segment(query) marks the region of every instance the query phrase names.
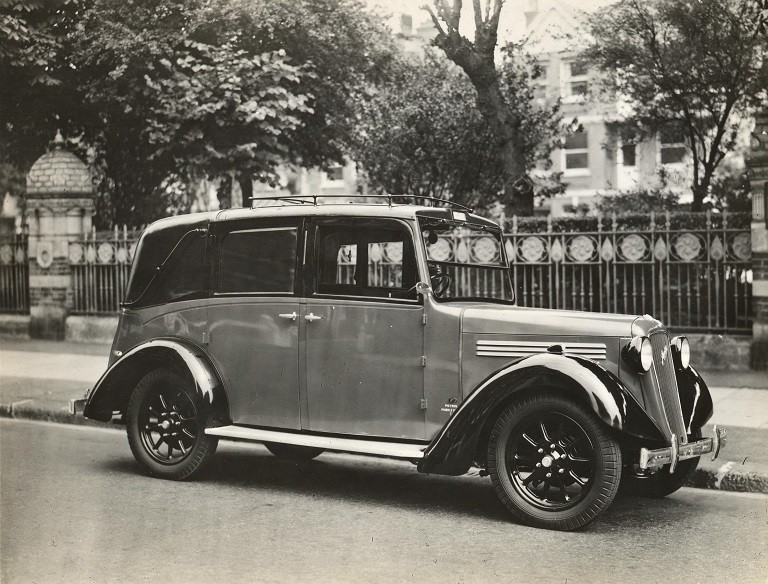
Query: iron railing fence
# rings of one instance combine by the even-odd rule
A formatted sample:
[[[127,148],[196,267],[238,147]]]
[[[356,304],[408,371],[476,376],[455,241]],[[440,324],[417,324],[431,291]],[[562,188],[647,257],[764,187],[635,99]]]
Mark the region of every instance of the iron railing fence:
[[[702,226],[694,228],[671,228],[669,213],[658,222],[652,213],[646,229],[620,230],[615,217],[608,221],[598,218],[597,230],[554,233],[550,227],[545,233],[514,232],[505,235],[505,246],[512,268],[518,304],[525,306],[630,314],[651,314],[672,329],[707,332],[751,333],[751,236],[748,227],[729,227],[727,215],[723,215],[716,227],[708,213]]]
[[[28,235],[25,229],[20,233],[10,233],[0,236],[0,313],[28,314],[30,305],[29,286]]]
[[[513,230],[503,236],[518,304],[523,306],[632,314],[651,314],[672,329],[721,333],[751,333],[751,244],[749,228],[730,225],[726,215],[713,224],[712,217],[691,228],[672,227],[669,215],[656,218],[652,213],[645,228],[623,229],[615,219],[598,218],[596,230],[555,232],[550,222],[545,230],[521,230],[513,219]],[[104,234],[92,234],[70,244],[69,257],[74,273],[74,312],[81,314],[114,314],[124,295],[138,234],[124,229]],[[501,285],[501,273],[466,269],[454,264],[451,296],[465,295],[476,296],[498,295]],[[447,241],[441,260],[461,263],[463,257],[492,263],[496,258],[487,257],[493,247],[481,235]],[[381,257],[369,269],[374,280],[385,282],[401,277],[401,250],[382,249]],[[352,257],[339,254],[339,276],[342,281],[351,281]],[[6,275],[8,252],[0,249],[0,273]],[[10,289],[3,279],[3,290]],[[26,269],[26,260],[18,265]],[[8,304],[3,297],[2,309]]]
[[[140,233],[129,231],[124,225],[121,231],[116,225],[112,232],[100,233],[93,231],[81,239],[69,243],[69,261],[72,267],[74,289],[73,314],[100,315],[112,315],[119,311],[119,304],[124,298],[132,262]]]

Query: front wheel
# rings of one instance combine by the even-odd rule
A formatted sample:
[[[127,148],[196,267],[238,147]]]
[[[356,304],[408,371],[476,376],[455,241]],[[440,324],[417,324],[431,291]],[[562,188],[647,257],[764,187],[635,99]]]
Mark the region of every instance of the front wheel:
[[[547,529],[572,530],[584,527],[610,506],[618,490],[621,477],[621,451],[618,443],[592,412],[575,402],[556,394],[543,393],[529,396],[512,403],[501,413],[492,430],[488,446],[488,471],[499,497],[515,518],[526,524]]]
[[[158,369],[151,372],[141,379],[131,395],[126,414],[126,421],[129,444],[136,460],[152,474],[164,478],[180,480],[189,478],[203,470],[211,462],[219,440],[205,434],[205,418],[191,382],[170,369]]]

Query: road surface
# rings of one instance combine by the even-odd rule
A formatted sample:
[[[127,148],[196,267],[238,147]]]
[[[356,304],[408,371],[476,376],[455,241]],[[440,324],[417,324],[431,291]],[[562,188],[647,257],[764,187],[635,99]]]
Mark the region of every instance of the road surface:
[[[502,582],[592,583],[605,582],[768,582],[768,496],[685,489],[663,501],[621,497],[603,517],[582,532],[560,533],[524,527],[509,520],[486,477],[470,476],[457,478],[419,475],[409,463],[325,453],[311,463],[284,462],[272,456],[262,447],[221,442],[212,472],[202,481],[178,483],[144,477],[132,457],[123,431],[15,420],[0,420],[0,580],[3,584],[38,582],[162,582],[166,583],[221,582]]]

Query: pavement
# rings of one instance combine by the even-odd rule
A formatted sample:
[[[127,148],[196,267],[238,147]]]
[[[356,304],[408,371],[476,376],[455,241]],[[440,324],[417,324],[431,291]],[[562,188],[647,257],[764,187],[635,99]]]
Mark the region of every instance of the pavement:
[[[72,343],[11,338],[0,338],[0,416],[53,421],[72,424],[107,425],[87,420],[81,416],[69,416],[68,399],[82,397],[86,389],[92,386],[106,369],[110,345],[98,343]],[[709,386],[713,397],[715,414],[703,433],[709,436],[712,423],[725,427],[728,432],[727,446],[715,462],[708,456],[703,457],[688,486],[732,491],[768,493],[768,372],[723,372],[700,369],[701,374]]]

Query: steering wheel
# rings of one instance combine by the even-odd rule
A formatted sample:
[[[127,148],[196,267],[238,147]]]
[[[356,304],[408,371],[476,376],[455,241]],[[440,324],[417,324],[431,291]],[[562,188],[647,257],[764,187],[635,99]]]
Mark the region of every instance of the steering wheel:
[[[434,295],[437,297],[441,297],[447,291],[450,286],[452,282],[452,278],[449,274],[442,272],[437,272],[430,277]]]

